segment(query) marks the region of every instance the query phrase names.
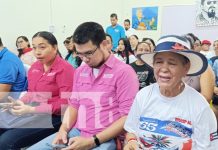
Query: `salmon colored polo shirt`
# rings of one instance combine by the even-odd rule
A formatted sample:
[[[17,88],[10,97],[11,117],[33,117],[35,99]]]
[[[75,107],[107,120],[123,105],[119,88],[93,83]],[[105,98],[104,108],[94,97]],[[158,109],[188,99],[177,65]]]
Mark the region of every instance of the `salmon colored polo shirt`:
[[[61,94],[64,92],[72,92],[73,78],[74,74],[74,70],[72,66],[59,56],[57,55],[50,69],[46,72],[44,72],[43,65],[42,63],[38,61],[33,64],[28,72],[28,92],[20,99],[25,103],[29,103],[34,102],[38,103],[38,106],[36,106],[36,111],[39,112],[60,115],[61,111],[61,106],[63,106],[67,104],[67,98],[61,98]]]

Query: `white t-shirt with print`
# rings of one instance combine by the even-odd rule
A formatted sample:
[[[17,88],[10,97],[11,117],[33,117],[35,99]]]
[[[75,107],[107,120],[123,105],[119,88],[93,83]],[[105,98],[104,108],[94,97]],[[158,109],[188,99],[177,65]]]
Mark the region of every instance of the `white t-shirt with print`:
[[[186,84],[183,92],[178,95],[174,97],[169,98],[164,96],[160,93],[158,84],[156,83],[151,85],[144,88],[138,92],[128,116],[124,126],[125,130],[136,135],[143,149],[174,150],[190,149],[195,150],[214,150],[218,148],[218,137],[216,132],[217,128],[216,120],[215,116],[204,97],[195,90]]]

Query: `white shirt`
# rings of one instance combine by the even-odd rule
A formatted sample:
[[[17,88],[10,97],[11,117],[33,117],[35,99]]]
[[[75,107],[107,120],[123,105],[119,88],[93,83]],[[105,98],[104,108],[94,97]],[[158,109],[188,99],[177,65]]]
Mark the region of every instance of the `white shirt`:
[[[134,28],[130,28],[127,30],[125,30],[125,33],[128,39],[131,35],[133,35],[137,34],[135,33],[135,29]]]
[[[159,149],[176,149],[181,150],[190,147],[194,150],[213,150],[217,149],[218,145],[217,127],[216,120],[215,116],[204,97],[199,93],[195,90],[189,86],[185,84],[184,90],[178,95],[174,97],[165,97],[160,93],[158,84],[156,83],[151,85],[144,88],[138,92],[130,111],[124,126],[125,130],[130,133],[134,133],[139,139],[140,143],[144,149],[150,149],[154,148]],[[214,138],[210,139],[212,135]]]

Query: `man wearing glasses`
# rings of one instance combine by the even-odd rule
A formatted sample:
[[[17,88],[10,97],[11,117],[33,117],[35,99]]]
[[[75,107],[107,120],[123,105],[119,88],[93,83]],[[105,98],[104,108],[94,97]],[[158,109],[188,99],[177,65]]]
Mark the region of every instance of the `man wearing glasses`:
[[[198,15],[196,19],[197,25],[201,26],[210,25],[218,25],[218,20],[217,13],[218,9],[217,11],[218,1],[216,0],[201,0],[201,6],[200,4],[201,11],[199,15]]]
[[[76,47],[77,55],[86,63],[77,69],[74,76],[73,92],[69,101],[69,105],[65,113],[62,124],[58,133],[47,138],[33,146],[28,150],[47,149],[52,149],[52,145],[54,146],[58,144],[65,144],[66,146],[65,150],[70,149],[78,149],[111,150],[115,150],[116,146],[114,138],[121,134],[125,120],[139,87],[136,74],[130,66],[120,61],[112,54],[108,50],[108,42],[107,42],[103,27],[97,23],[93,22],[86,22],[78,26],[74,33],[73,38]]]

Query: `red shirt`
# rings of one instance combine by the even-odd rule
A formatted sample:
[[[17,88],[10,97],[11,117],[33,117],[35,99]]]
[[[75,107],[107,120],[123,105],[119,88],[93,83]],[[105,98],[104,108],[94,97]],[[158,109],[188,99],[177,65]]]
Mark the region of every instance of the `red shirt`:
[[[39,105],[35,107],[37,112],[47,113],[58,114],[58,116],[61,112],[61,105],[65,104],[66,106],[67,102],[67,98],[61,98],[61,94],[63,94],[63,92],[67,92],[71,93],[73,91],[72,90],[74,71],[73,67],[63,59],[61,58],[57,55],[50,69],[46,72],[44,72],[43,65],[42,63],[38,61],[33,64],[30,69],[28,73],[28,92],[20,99],[25,103],[37,102]]]

